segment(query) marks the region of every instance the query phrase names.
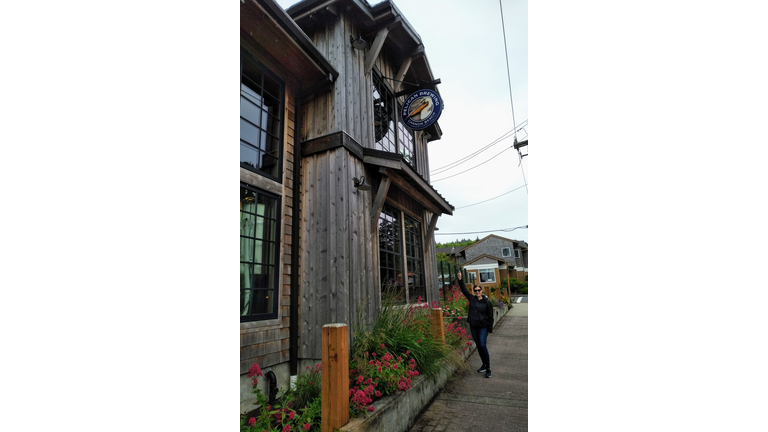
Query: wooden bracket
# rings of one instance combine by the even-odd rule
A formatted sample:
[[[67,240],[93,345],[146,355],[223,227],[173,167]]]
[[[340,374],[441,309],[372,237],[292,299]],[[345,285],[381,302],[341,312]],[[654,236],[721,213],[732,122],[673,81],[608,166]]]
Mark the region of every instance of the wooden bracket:
[[[374,234],[378,227],[378,219],[383,207],[391,181],[388,176],[384,175],[381,180],[376,197],[375,198],[371,210],[371,233]],[[379,171],[382,172],[386,170],[382,169]]]

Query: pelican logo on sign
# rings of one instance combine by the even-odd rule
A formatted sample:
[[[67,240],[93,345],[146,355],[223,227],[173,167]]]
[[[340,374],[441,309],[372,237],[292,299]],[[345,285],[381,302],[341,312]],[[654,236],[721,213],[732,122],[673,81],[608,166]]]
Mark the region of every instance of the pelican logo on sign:
[[[437,121],[441,114],[443,108],[443,104],[439,95],[434,91],[427,89],[422,89],[414,92],[404,102],[401,113],[402,119],[406,126],[413,130],[422,130],[427,128]]]

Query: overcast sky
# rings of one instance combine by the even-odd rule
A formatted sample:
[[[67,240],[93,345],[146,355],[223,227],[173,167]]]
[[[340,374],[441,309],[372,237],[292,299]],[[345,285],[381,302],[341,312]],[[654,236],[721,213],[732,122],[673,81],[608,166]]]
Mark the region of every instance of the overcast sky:
[[[518,153],[512,148],[514,124],[525,126],[528,116],[528,23],[527,0],[501,0],[484,0],[469,2],[465,0],[394,0],[395,4],[420,36],[434,76],[441,80],[438,90],[446,105],[438,122],[443,132],[442,139],[429,143],[429,153],[432,185],[456,210],[453,216],[444,215],[438,220],[436,241],[443,243],[464,238],[473,239],[491,234],[528,241],[528,229],[505,232],[501,230],[528,225],[528,198],[524,178],[529,179],[528,156],[523,157],[521,168]],[[486,147],[501,137],[505,138],[463,163],[452,165]],[[517,132],[518,142],[527,139],[530,130],[527,126]],[[282,7],[287,8],[299,2],[295,0],[277,0]],[[505,55],[504,31],[506,35],[507,51]],[[509,56],[509,74],[505,62]],[[527,155],[528,146],[520,150]],[[444,233],[468,233],[450,235]]]

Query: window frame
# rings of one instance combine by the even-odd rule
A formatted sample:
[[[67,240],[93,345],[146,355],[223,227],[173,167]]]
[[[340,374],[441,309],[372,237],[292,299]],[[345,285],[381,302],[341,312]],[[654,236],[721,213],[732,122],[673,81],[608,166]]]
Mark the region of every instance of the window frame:
[[[273,288],[269,289],[260,289],[256,287],[245,288],[253,293],[257,291],[271,291],[273,296],[272,301],[272,312],[266,313],[252,313],[248,315],[240,315],[240,323],[244,322],[263,321],[277,318],[279,314],[279,299],[281,295],[280,277],[282,271],[280,250],[281,236],[281,220],[282,198],[278,195],[269,192],[244,182],[240,182],[241,190],[244,189],[253,193],[257,199],[258,195],[266,197],[274,201],[274,216],[271,220],[274,224],[274,232],[272,236],[272,251],[273,262],[270,264],[262,261],[259,265],[273,267],[272,284]],[[256,265],[255,261],[247,262],[242,260],[242,250],[241,251],[241,264],[247,264]],[[242,248],[243,236],[241,232],[241,248]],[[244,289],[241,284],[240,290],[241,294]],[[243,210],[241,205],[241,219]],[[253,308],[253,303],[251,303],[251,311]]]
[[[243,66],[244,60],[249,62],[260,69],[262,73],[267,76],[272,80],[279,84],[279,95],[268,94],[278,99],[276,111],[278,115],[274,116],[277,120],[277,135],[273,134],[259,125],[256,125],[248,119],[244,117],[241,109],[241,122],[244,120],[258,129],[276,138],[277,140],[277,163],[275,175],[244,162],[240,161],[240,167],[263,176],[282,184],[282,178],[284,158],[284,131],[286,119],[285,118],[285,95],[286,85],[283,80],[255,57],[245,49],[241,47],[240,66],[240,97],[253,102],[250,98],[246,97],[242,88],[243,84]],[[246,141],[246,145],[266,154],[266,151]],[[243,145],[243,139],[241,134],[241,148]],[[262,94],[267,91],[262,87]]]
[[[403,299],[398,301],[399,305],[415,304],[418,297],[422,296],[422,302],[426,301],[427,287],[426,281],[425,256],[426,251],[424,246],[423,223],[419,218],[406,212],[389,202],[385,202],[379,215],[379,223],[377,227],[377,232],[379,259],[379,284],[382,294],[386,288],[385,279],[392,271],[394,285],[397,289],[398,295],[402,295]],[[391,248],[382,248],[381,234],[382,220],[388,216],[392,218],[397,222],[397,227],[395,239],[395,245]],[[417,273],[422,283],[417,285],[409,282],[411,273]],[[415,229],[410,230],[406,227],[407,219],[413,222]],[[421,267],[420,271],[413,272],[409,265],[410,261],[414,267]],[[417,240],[418,244],[409,242],[410,238]],[[412,285],[417,288],[419,292],[412,292]],[[397,262],[393,261],[390,265],[390,257],[396,258]],[[419,250],[414,253],[408,253],[415,250]]]
[[[394,90],[385,80],[382,74],[374,69],[371,74],[372,98],[374,102],[373,112],[374,128],[374,149],[401,155],[407,164],[416,170],[416,148],[417,144],[416,139],[415,132],[406,126],[400,117],[400,113],[402,106]],[[381,101],[384,98],[385,110],[388,119],[394,122],[394,126],[388,129],[386,133],[382,138],[377,140],[375,136],[377,130],[376,126],[377,100]],[[394,152],[381,143],[386,137],[388,141],[394,140]],[[391,101],[394,107],[387,107],[387,101]],[[403,148],[407,149],[408,155],[403,152]],[[379,98],[377,98],[375,92],[379,92]],[[388,138],[391,133],[392,138]],[[405,135],[404,139],[401,135]]]
[[[516,259],[520,259],[521,257],[521,253],[520,249],[515,248],[514,251],[514,258]]]
[[[483,284],[496,283],[495,270],[496,269],[490,268],[488,269],[478,269],[478,281]],[[492,276],[492,280],[490,280],[482,281],[482,274],[485,272],[490,272],[491,276]]]
[[[512,248],[508,247],[502,247],[502,257],[512,257],[512,251],[511,253]],[[507,253],[505,256],[504,252],[507,251]]]

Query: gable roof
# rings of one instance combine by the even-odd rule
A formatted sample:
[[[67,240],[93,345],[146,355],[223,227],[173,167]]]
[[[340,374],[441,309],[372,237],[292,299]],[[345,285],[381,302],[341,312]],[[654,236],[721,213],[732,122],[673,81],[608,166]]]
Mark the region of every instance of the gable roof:
[[[463,264],[464,266],[469,265],[481,259],[485,258],[489,258],[503,264],[505,261],[497,257],[485,254],[483,254],[470,261]]]
[[[527,249],[527,242],[520,240],[515,240],[502,237],[494,234],[491,234],[478,241],[459,250],[458,252],[462,252],[479,244],[488,239],[492,237],[503,240],[511,242],[516,243],[522,247],[523,249]]]

